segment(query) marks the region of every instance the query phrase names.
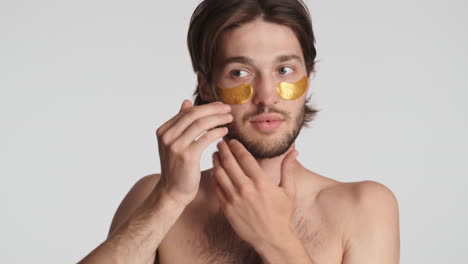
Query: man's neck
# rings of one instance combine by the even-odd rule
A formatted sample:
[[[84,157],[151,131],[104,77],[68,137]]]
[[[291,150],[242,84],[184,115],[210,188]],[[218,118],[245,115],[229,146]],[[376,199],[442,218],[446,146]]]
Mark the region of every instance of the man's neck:
[[[282,162],[286,156],[290,151],[294,149],[295,145],[296,144],[292,144],[288,150],[283,154],[277,157],[269,159],[257,159],[257,161],[260,166],[263,170],[264,175],[270,180],[272,180],[277,186],[280,182],[281,178],[282,165]]]

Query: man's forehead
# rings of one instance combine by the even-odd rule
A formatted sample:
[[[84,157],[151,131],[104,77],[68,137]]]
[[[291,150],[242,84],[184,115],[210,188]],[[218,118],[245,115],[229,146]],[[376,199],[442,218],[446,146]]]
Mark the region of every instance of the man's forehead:
[[[233,61],[240,62],[260,63],[273,62],[279,62],[294,59],[299,59],[303,64],[303,59],[301,46],[295,34],[289,27],[262,21],[255,21],[227,31],[223,32],[217,47],[216,59],[218,63],[225,64]]]

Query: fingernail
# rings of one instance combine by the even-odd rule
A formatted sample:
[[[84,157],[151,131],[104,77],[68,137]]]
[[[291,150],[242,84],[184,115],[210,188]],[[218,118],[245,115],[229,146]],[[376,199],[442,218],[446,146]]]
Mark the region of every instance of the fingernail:
[[[225,110],[231,110],[231,106],[227,104],[224,104],[223,107]]]

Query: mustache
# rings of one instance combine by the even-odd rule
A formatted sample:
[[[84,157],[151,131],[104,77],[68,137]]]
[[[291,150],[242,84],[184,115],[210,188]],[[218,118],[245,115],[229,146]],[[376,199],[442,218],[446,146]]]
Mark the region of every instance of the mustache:
[[[273,106],[262,106],[264,107],[259,107],[255,110],[251,112],[244,115],[242,119],[244,123],[245,122],[246,122],[253,117],[264,113],[276,113],[281,115],[285,118],[283,119],[289,120],[291,117],[290,113],[280,109]]]

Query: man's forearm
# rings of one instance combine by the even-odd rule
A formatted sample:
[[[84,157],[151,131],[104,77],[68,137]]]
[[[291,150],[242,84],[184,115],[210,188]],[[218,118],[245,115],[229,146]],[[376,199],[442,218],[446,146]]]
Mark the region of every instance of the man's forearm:
[[[110,263],[116,264],[121,263],[139,263],[146,264],[151,255],[155,252],[161,242],[167,233],[177,220],[185,207],[171,199],[159,186],[155,187],[160,189],[148,197],[108,238],[81,261],[80,260],[79,264]]]

